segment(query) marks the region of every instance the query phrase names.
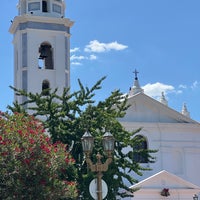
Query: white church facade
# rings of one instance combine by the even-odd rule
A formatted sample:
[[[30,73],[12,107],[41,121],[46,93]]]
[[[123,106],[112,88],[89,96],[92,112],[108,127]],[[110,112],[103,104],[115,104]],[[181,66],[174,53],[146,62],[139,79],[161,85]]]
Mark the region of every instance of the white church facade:
[[[128,101],[130,105],[124,118],[120,121],[127,130],[131,131],[142,128],[138,134],[145,139],[145,148],[159,150],[152,156],[156,157],[156,163],[149,163],[144,161],[140,164],[153,170],[145,171],[143,175],[135,177],[140,181],[136,184],[129,187],[133,188],[140,188],[134,194],[133,200],[143,200],[148,199],[155,200],[159,199],[188,200],[193,199],[193,195],[200,195],[200,124],[190,118],[185,104],[181,113],[170,108],[167,104],[164,94],[162,94],[160,102],[146,95],[139,84],[137,73],[136,74],[134,83],[129,92]],[[65,18],[65,9],[66,5],[64,0],[19,0],[18,7],[18,15],[14,18],[9,31],[14,37],[13,41],[14,49],[14,87],[28,91],[26,92],[38,93],[48,88],[59,88],[61,92],[64,87],[70,87],[70,29],[74,23],[69,19]],[[15,99],[21,104],[25,99],[15,95]]]
[[[175,200],[182,199],[193,199],[193,195],[199,195],[200,189],[200,177],[199,173],[200,165],[200,124],[189,117],[189,113],[187,110],[186,105],[184,105],[181,113],[178,112],[168,107],[164,94],[161,95],[160,102],[146,95],[140,85],[136,74],[133,86],[130,90],[128,96],[128,103],[130,106],[125,116],[121,121],[121,122],[126,129],[130,131],[137,130],[138,128],[142,128],[138,135],[144,138],[146,143],[145,148],[159,150],[155,154],[156,159],[155,163],[148,163],[144,161],[140,165],[151,168],[152,170],[143,172],[143,176],[137,176],[139,183],[130,187],[132,188],[139,188],[141,189],[135,192],[133,200],[148,199],[171,199]],[[163,189],[168,190],[168,195],[162,197],[161,193]]]

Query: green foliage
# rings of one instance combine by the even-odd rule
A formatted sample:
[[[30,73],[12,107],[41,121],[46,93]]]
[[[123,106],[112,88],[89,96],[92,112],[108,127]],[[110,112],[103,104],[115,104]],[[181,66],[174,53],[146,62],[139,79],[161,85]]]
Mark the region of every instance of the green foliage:
[[[76,169],[74,167],[74,160],[69,153],[65,149],[66,145],[59,142],[52,144],[49,137],[44,134],[44,129],[40,121],[36,120],[34,117],[16,113],[12,115],[8,115],[7,113],[0,113],[0,195],[1,199],[8,200],[14,199],[18,200],[33,199],[41,200],[52,199],[75,199],[77,195],[76,184],[74,181],[74,177],[76,173]]]
[[[95,146],[91,157],[95,163],[95,156],[99,151],[103,156],[102,161],[104,162],[106,158],[102,148],[102,136],[106,131],[110,131],[113,135],[116,141],[115,143],[114,160],[110,165],[108,171],[104,173],[103,177],[109,186],[109,190],[107,199],[116,199],[117,194],[122,197],[131,195],[126,192],[131,190],[127,187],[127,183],[132,184],[138,181],[129,173],[141,175],[143,170],[151,170],[141,167],[133,158],[133,149],[138,142],[133,136],[140,131],[140,129],[130,132],[126,131],[124,127],[120,123],[118,119],[124,116],[128,107],[127,102],[127,98],[123,96],[119,90],[112,92],[110,96],[103,101],[97,103],[93,100],[96,90],[101,89],[101,84],[105,77],[103,77],[90,89],[82,85],[80,81],[79,82],[80,90],[69,95],[69,89],[64,89],[62,96],[57,95],[57,90],[48,93],[49,95],[27,93],[23,91],[13,88],[18,95],[26,96],[28,100],[21,105],[26,105],[29,111],[34,112],[34,115],[38,117],[45,117],[44,123],[45,129],[47,127],[53,141],[54,142],[61,141],[71,147],[70,151],[73,157],[76,161],[76,166],[78,170],[78,184],[79,189],[82,193],[84,200],[88,200],[92,199],[89,194],[88,187],[90,182],[94,177],[92,173],[87,168],[81,144],[81,138],[86,130],[90,132],[95,139]],[[147,157],[149,161],[153,161],[153,157],[149,154],[155,151],[149,150],[142,150],[141,154]],[[13,111],[20,111],[18,106],[10,107],[9,108]]]

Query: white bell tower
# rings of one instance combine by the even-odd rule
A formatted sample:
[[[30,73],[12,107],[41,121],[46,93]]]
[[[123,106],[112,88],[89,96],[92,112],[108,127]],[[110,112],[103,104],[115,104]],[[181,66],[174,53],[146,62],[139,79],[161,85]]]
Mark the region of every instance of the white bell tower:
[[[65,18],[65,10],[66,6],[64,0],[19,0],[18,7],[18,16],[15,17],[9,30],[14,36],[13,42],[14,46],[14,88],[21,89],[34,93],[39,93],[48,88],[54,89],[58,87],[58,93],[62,92],[63,88],[70,86],[70,28],[73,26],[73,22],[69,19]],[[25,101],[25,99],[16,95],[14,99],[21,103]]]

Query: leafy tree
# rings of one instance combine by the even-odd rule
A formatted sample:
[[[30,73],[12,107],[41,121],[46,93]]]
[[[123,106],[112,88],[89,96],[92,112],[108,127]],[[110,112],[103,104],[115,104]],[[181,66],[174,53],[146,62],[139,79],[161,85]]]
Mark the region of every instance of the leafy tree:
[[[57,95],[57,90],[51,91],[45,97],[44,93],[36,94],[28,93],[24,91],[13,88],[18,95],[26,96],[28,100],[21,105],[15,103],[14,107],[8,106],[14,112],[23,110],[21,106],[26,105],[27,110],[33,112],[36,117],[45,117],[44,124],[45,128],[47,128],[52,138],[53,142],[60,141],[72,147],[71,152],[73,157],[76,161],[76,166],[78,170],[78,184],[79,190],[84,200],[88,200],[92,199],[89,194],[88,187],[90,182],[95,176],[87,169],[81,143],[81,138],[85,131],[89,131],[95,139],[95,146],[91,157],[95,163],[96,160],[96,155],[99,151],[103,156],[102,161],[104,162],[106,158],[102,148],[102,137],[105,131],[110,131],[113,135],[116,141],[115,143],[114,160],[110,165],[108,171],[104,173],[103,177],[109,186],[109,191],[107,197],[108,200],[115,199],[117,195],[123,197],[133,195],[127,192],[130,190],[126,183],[133,184],[137,181],[130,174],[131,171],[142,176],[142,170],[149,170],[151,169],[144,168],[138,163],[134,161],[133,157],[136,150],[134,150],[140,141],[133,136],[141,130],[139,129],[128,133],[118,120],[119,118],[123,118],[128,107],[127,102],[127,98],[123,96],[119,90],[113,91],[110,96],[103,101],[95,102],[94,98],[96,90],[101,89],[101,84],[105,77],[102,77],[92,88],[84,87],[79,79],[80,90],[69,94],[69,89],[64,89],[62,95]],[[145,156],[149,162],[152,162],[154,158],[149,154],[155,152],[152,150],[140,150],[140,154]]]
[[[12,115],[5,113],[0,113],[0,195],[1,199],[8,200],[14,199],[19,200],[30,200],[35,199],[39,200],[56,199],[75,199],[77,195],[76,183],[73,181],[77,170],[74,167],[74,160],[68,152],[66,152],[66,145],[59,142],[52,144],[49,137],[44,134],[44,129],[40,121],[31,116],[26,116],[23,114],[16,113]]]

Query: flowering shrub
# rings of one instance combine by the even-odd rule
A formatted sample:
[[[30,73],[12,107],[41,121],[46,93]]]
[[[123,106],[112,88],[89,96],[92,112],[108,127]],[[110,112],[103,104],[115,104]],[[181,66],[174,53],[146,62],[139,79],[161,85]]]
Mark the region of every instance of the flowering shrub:
[[[76,171],[74,165],[75,161],[67,151],[66,153],[66,146],[59,142],[52,144],[49,137],[44,132],[42,124],[37,120],[34,117],[16,113],[12,115],[4,113],[0,113],[0,197],[5,200],[14,199],[33,199],[42,200],[55,199],[53,200],[62,199],[75,199],[77,196],[76,183],[74,183]]]

